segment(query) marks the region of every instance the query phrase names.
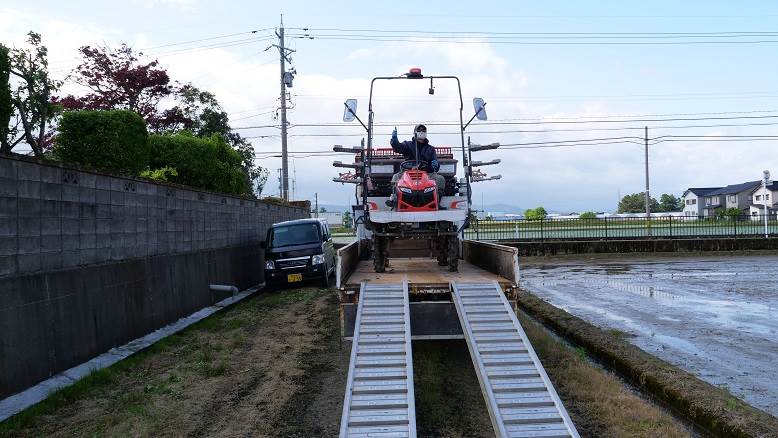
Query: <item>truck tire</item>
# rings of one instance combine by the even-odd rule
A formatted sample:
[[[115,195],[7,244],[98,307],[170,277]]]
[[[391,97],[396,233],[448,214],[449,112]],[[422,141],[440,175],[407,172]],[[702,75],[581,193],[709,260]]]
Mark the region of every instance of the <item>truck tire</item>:
[[[436,247],[438,266],[448,266],[448,238],[444,236],[438,238]]]
[[[374,272],[381,273],[385,272],[386,266],[386,251],[387,239],[384,237],[374,236],[373,241],[373,252]]]
[[[447,240],[448,257],[448,267],[450,272],[458,272],[458,258],[459,244],[458,240],[456,236],[449,236]]]

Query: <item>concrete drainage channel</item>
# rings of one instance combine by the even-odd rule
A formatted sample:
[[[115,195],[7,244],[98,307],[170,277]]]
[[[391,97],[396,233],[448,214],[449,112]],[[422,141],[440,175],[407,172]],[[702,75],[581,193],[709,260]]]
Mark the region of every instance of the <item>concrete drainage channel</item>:
[[[265,287],[264,282],[240,292],[237,287],[228,285],[209,285],[210,290],[217,292],[230,292],[232,296],[222,300],[211,306],[202,309],[126,344],[112,349],[88,361],[64,371],[21,392],[0,401],[0,422],[46,399],[51,393],[74,384],[94,371],[106,368],[137,353],[142,351],[155,343],[188,327],[202,320],[251,296]]]

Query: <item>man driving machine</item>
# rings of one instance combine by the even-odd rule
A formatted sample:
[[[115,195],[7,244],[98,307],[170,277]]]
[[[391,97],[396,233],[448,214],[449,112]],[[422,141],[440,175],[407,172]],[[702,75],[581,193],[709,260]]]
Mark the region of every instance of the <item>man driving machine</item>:
[[[445,186],[445,178],[437,173],[440,167],[434,147],[429,144],[427,137],[427,129],[424,125],[420,124],[414,128],[414,135],[412,140],[400,142],[397,135],[397,127],[393,130],[390,144],[393,150],[398,153],[403,155],[405,160],[414,160],[419,162],[419,169],[427,172],[430,178],[436,182],[438,201],[440,203],[442,199],[442,190]],[[392,187],[392,194],[390,198],[386,203],[389,207],[394,207],[396,203],[396,184],[405,170],[400,169],[400,171],[394,174],[391,181]],[[441,204],[438,209],[445,209]]]

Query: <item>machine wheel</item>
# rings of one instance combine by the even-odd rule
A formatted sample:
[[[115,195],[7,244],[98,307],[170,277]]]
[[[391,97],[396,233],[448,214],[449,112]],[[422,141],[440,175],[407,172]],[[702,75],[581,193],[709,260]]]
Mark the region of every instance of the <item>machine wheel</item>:
[[[438,238],[436,252],[437,250],[437,260],[439,266],[446,266],[448,263],[448,238],[444,236]]]
[[[378,236],[374,236],[373,241],[373,254],[374,268],[375,272],[380,273],[385,272],[386,266],[386,254],[387,238]]]
[[[449,236],[447,240],[448,240],[448,266],[450,272],[458,272],[458,258],[459,244],[458,240],[456,236]]]

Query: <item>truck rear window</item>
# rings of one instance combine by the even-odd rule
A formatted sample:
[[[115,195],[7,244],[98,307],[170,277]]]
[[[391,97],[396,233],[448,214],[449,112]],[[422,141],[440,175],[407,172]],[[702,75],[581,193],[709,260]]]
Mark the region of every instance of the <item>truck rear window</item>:
[[[280,247],[316,243],[320,242],[319,227],[316,223],[309,223],[307,224],[301,224],[275,227],[271,229],[270,238],[269,236],[270,247]]]

